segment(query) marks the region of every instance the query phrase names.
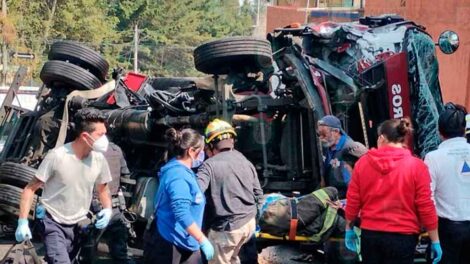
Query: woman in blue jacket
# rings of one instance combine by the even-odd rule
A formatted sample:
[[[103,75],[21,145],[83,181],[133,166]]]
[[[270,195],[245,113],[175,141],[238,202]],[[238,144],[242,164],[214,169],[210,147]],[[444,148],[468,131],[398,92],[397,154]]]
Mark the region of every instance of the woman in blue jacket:
[[[156,195],[156,221],[157,227],[153,239],[152,248],[147,247],[144,258],[146,263],[177,264],[175,263],[196,264],[202,263],[201,250],[204,254],[206,259],[211,260],[214,254],[214,248],[201,230],[205,201],[204,195],[200,190],[196,180],[196,176],[192,169],[201,165],[204,160],[204,139],[199,133],[192,129],[184,129],[180,132],[172,128],[166,131],[166,137],[169,143],[169,155],[173,158],[161,168],[159,188]]]

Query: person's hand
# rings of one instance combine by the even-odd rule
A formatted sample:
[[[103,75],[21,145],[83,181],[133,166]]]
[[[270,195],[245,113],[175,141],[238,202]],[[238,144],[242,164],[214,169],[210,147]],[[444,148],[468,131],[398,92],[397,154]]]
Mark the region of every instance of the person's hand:
[[[345,237],[345,244],[347,249],[354,252],[357,252],[357,248],[356,243],[358,238],[357,237],[356,233],[352,230],[346,230]]]
[[[103,208],[97,215],[98,219],[95,224],[95,227],[98,229],[102,229],[106,228],[109,223],[110,220],[112,215],[112,209],[110,208]]]
[[[45,217],[46,211],[43,205],[39,204],[37,204],[35,211],[35,219],[43,219]]]
[[[337,210],[341,208],[342,208],[341,202],[339,200],[337,201],[331,201],[330,199],[326,199],[326,203],[331,207]]]
[[[212,260],[214,256],[215,251],[213,246],[207,238],[204,238],[200,244],[201,251],[203,252],[207,260]]]
[[[15,233],[15,237],[18,242],[21,242],[27,239],[32,239],[32,236],[31,231],[28,224],[28,220],[24,218],[20,218],[19,220],[18,218],[18,225]]]
[[[433,264],[435,264],[439,263],[442,257],[442,249],[439,241],[435,241],[437,242],[432,242],[431,246],[431,250],[433,255]]]

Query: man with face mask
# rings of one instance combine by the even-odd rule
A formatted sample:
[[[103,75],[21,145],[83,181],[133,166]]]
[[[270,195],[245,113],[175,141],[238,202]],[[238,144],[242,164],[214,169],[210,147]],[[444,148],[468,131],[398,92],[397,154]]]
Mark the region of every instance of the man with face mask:
[[[327,115],[318,121],[318,136],[321,142],[323,148],[324,162],[324,172],[322,180],[322,186],[332,186],[338,189],[338,195],[340,199],[344,199],[347,191],[347,186],[351,178],[352,173],[349,168],[343,160],[343,156],[347,155],[359,158],[367,152],[367,148],[363,144],[354,141],[343,131],[341,123],[339,119],[332,115]]]
[[[252,163],[238,151],[234,149],[234,140],[237,134],[232,126],[223,120],[215,119],[205,129],[206,152],[209,157],[198,170],[197,179],[201,191],[206,193],[208,207],[206,211],[207,217],[208,238],[215,247],[214,259],[208,263],[240,263],[239,254],[241,247],[249,241],[255,235],[257,209],[261,206],[263,193],[258,178],[256,170]],[[255,247],[254,243],[250,244]]]
[[[107,150],[108,142],[106,135],[105,119],[98,109],[80,109],[75,116],[74,121],[76,126],[77,136],[73,141],[48,152],[32,181],[25,187],[21,199],[18,225],[15,235],[18,242],[32,238],[27,219],[35,193],[38,189],[43,188],[41,204],[46,210],[44,218],[40,220],[40,227],[46,251],[46,262],[55,264],[71,263],[70,257],[73,257],[76,251],[78,227],[77,223],[87,218],[93,194],[95,183],[99,199],[103,208],[97,215],[96,228],[103,229],[107,226],[112,215],[112,204],[107,183],[112,180],[107,162],[102,153]]]

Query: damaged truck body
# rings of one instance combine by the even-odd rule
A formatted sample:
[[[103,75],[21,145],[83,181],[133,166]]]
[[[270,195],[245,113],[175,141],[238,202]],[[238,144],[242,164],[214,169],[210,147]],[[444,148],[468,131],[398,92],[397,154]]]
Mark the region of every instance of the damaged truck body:
[[[314,25],[280,28],[269,34],[266,40],[243,37],[233,37],[205,43],[194,50],[195,68],[209,76],[176,78],[150,77],[135,73],[113,72],[113,77],[108,79],[109,64],[96,52],[75,42],[64,41],[53,44],[40,76],[44,83],[35,111],[28,111],[6,104],[2,122],[1,135],[5,142],[0,158],[0,193],[9,193],[8,197],[0,195],[0,210],[13,220],[17,214],[21,189],[34,176],[35,170],[49,150],[73,139],[73,115],[79,108],[94,107],[106,114],[109,139],[122,148],[132,174],[128,182],[123,182],[129,208],[144,221],[153,211],[153,194],[158,183],[156,177],[159,168],[166,160],[164,132],[168,127],[191,127],[201,131],[209,121],[217,117],[235,124],[238,136],[236,147],[256,166],[264,192],[309,193],[319,187],[323,164],[322,149],[316,133],[316,121],[324,115],[333,114],[342,120],[345,131],[354,139],[370,147],[375,147],[377,126],[386,119],[410,116],[416,130],[409,146],[420,157],[440,144],[436,128],[437,117],[443,106],[438,77],[438,64],[433,40],[420,25],[395,16],[365,17],[357,23],[339,23],[327,22]],[[459,43],[453,42],[450,47],[453,52]],[[447,42],[443,38],[441,46]]]

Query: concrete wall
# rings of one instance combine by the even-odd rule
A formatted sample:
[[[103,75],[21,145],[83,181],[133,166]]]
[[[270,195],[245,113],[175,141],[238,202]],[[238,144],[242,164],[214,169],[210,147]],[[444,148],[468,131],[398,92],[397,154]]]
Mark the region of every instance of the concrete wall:
[[[447,0],[443,1],[417,0],[367,0],[365,6],[365,15],[375,15],[387,13],[396,13],[402,16],[426,27],[427,31],[432,35],[435,42],[442,31],[450,29],[458,33],[460,37],[460,46],[456,53],[449,55],[444,54],[436,47],[440,68],[440,72],[439,76],[445,102],[450,101],[464,105],[470,110],[470,0]]]

